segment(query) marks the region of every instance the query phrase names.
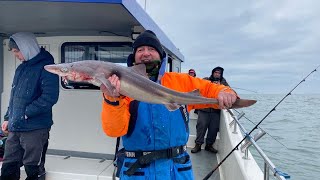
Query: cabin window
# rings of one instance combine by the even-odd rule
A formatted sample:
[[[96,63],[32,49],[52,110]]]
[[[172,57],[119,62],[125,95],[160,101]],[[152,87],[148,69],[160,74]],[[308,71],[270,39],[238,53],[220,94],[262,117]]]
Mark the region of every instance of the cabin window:
[[[116,63],[127,66],[126,62],[129,54],[132,53],[132,42],[91,42],[93,43],[87,42],[67,42],[62,45],[61,50],[61,63],[68,63],[86,60],[91,60],[104,61]],[[99,89],[99,87],[93,85],[85,82],[82,83],[70,81],[66,81],[61,78],[61,84],[63,88],[68,89]]]
[[[168,57],[168,61],[167,66],[166,68],[168,72],[172,72],[172,58],[170,57]]]

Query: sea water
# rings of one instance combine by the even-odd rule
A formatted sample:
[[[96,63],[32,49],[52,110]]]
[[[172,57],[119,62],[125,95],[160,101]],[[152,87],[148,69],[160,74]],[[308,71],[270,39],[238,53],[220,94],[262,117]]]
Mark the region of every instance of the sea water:
[[[278,169],[290,175],[292,180],[301,180],[320,179],[320,94],[292,94],[287,97],[259,126],[269,134],[262,137],[258,142],[258,144]],[[251,95],[245,94],[241,95],[241,98],[252,99],[256,99],[257,103],[250,107],[237,110],[245,112],[245,117],[241,118],[240,120],[244,125],[247,131],[250,131],[255,125],[250,122],[249,119],[256,124],[266,116],[267,114],[286,94],[273,95],[259,94],[255,94]],[[263,160],[252,146],[250,150],[261,168],[263,170]]]

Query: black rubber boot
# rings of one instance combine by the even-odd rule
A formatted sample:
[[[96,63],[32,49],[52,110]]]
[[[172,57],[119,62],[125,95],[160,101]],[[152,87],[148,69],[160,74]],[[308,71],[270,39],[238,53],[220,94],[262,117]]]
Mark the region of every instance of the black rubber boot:
[[[38,180],[45,180],[46,178],[46,172],[43,173],[38,175]]]
[[[195,146],[191,151],[191,153],[196,153],[200,151],[201,151],[201,144],[195,144]]]
[[[1,171],[1,175],[0,180],[19,180],[20,178],[20,169],[19,162],[13,162],[9,163],[3,163],[2,166]]]
[[[212,145],[206,145],[205,148],[205,150],[213,153],[217,153],[218,152],[215,148],[214,149]]]
[[[24,165],[27,176],[26,180],[38,180],[39,168],[39,166],[35,165],[25,165],[25,167]]]

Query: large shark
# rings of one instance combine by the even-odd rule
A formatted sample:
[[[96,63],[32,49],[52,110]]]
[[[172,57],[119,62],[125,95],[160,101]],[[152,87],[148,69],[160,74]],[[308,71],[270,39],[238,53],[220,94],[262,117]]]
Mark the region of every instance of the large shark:
[[[165,87],[148,79],[146,73],[146,68],[144,64],[135,65],[131,67],[127,67],[114,63],[90,60],[81,61],[70,63],[65,63],[53,65],[46,65],[44,68],[48,71],[69,80],[77,82],[85,82],[93,84],[99,87],[103,83],[110,95],[114,91],[114,87],[107,78],[114,74],[118,76],[121,83],[120,90],[120,94],[127,96],[139,101],[157,104],[163,104],[171,111],[176,110],[180,105],[197,104],[218,104],[218,100],[213,98],[208,98],[200,96],[199,90],[195,90],[187,93],[178,92]],[[238,99],[231,108],[239,108],[251,106],[257,101],[253,100]]]

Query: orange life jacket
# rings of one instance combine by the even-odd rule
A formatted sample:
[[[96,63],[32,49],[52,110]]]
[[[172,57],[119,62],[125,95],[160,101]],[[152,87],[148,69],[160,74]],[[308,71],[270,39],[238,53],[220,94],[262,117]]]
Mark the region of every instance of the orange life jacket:
[[[104,100],[102,107],[102,127],[104,131],[108,136],[115,137],[119,137],[125,135],[128,131],[130,117],[129,108],[129,104],[133,99],[128,97],[122,96],[118,98],[108,97],[110,96],[104,96],[106,100]],[[211,83],[210,81],[198,78],[195,78],[187,74],[171,72],[166,72],[161,79],[161,84],[166,87],[173,90],[180,92],[190,92],[196,89],[199,89],[201,95],[205,97],[212,98],[217,98],[220,91],[231,92],[235,92],[227,86]],[[188,105],[188,111],[193,109],[212,108],[218,109],[220,107],[216,104],[200,104],[194,105],[190,104],[192,105]],[[107,103],[106,101],[112,102],[116,103]]]

